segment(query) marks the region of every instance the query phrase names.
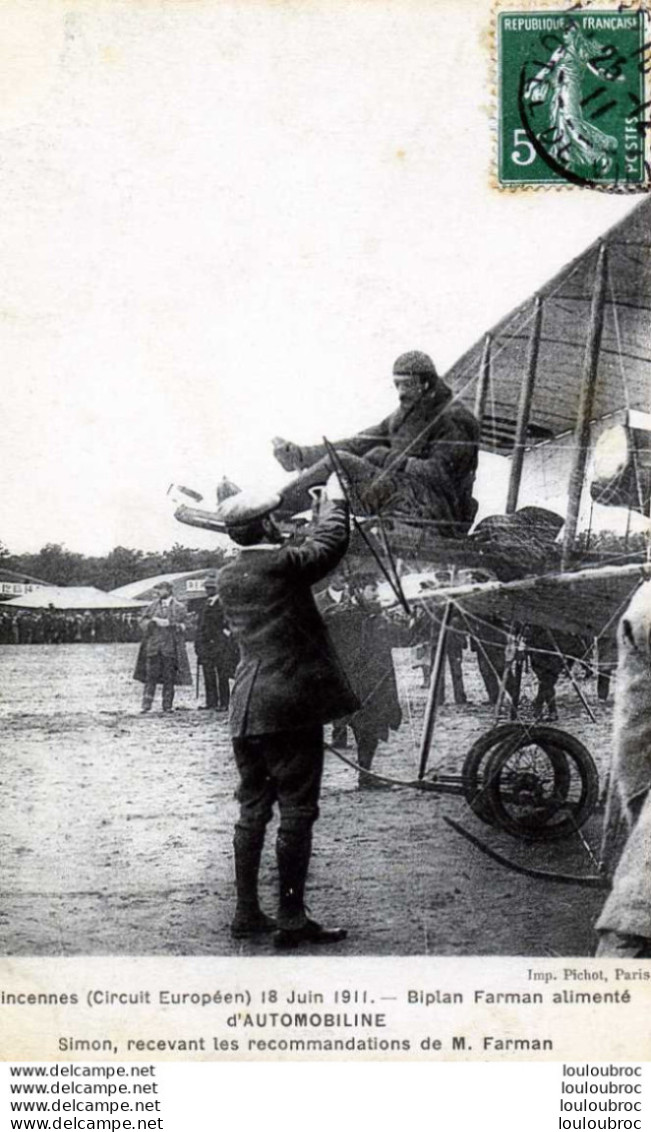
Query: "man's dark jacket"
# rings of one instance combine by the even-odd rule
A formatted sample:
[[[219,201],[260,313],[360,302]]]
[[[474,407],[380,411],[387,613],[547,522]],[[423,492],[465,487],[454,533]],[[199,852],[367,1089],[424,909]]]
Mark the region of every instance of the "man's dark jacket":
[[[236,559],[221,570],[218,579],[219,595],[227,621],[238,643],[241,655],[231,696],[230,721],[232,736],[242,737],[303,728],[351,714],[358,706],[315,604],[311,588],[339,563],[348,546],[348,519],[346,506],[339,503],[326,503],[311,537],[302,546],[244,548]]]
[[[388,738],[389,730],[396,730],[401,724],[402,716],[393,664],[392,647],[399,647],[407,643],[398,626],[394,628],[378,606],[364,607],[344,601],[339,606],[332,606],[325,614],[325,621],[335,648],[361,705],[350,721],[356,734],[362,733],[377,740]]]
[[[226,676],[233,676],[239,657],[237,646],[226,624],[221,604],[216,598],[208,598],[200,613],[195,640],[195,651],[199,661],[217,664]]]

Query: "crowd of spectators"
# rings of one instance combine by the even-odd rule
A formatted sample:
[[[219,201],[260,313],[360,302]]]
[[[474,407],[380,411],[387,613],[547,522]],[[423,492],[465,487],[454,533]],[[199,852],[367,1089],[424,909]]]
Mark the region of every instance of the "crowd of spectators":
[[[0,603],[0,644],[54,644],[77,643],[107,643],[141,641],[142,631],[138,613],[106,610],[90,611],[65,611],[52,608],[34,610],[3,607]],[[194,618],[190,615],[188,636],[191,636]]]

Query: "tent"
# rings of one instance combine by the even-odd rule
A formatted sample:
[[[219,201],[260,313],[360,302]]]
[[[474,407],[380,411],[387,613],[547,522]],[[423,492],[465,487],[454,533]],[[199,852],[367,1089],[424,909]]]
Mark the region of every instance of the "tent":
[[[140,612],[141,604],[128,598],[107,594],[92,586],[67,587],[49,586],[20,596],[3,603],[2,608],[44,609],[52,606],[58,610],[117,610]]]
[[[35,578],[27,574],[10,570],[4,568],[0,568],[0,598],[3,602],[12,598],[42,587],[48,586],[50,584],[41,579]]]
[[[214,576],[219,567],[215,566],[191,571],[187,571],[157,575],[126,584],[111,591],[112,596],[136,600],[142,602],[149,602],[156,596],[154,592],[155,586],[162,582],[168,582],[172,585],[174,597],[185,603],[191,601],[205,598],[204,581],[207,575]]]
[[[117,598],[124,598],[141,601],[151,601],[154,597],[154,587],[163,582],[168,582],[173,585],[174,593],[178,598],[178,583],[190,577],[201,576],[211,571],[186,571],[160,574],[137,580],[113,589],[109,592]]]

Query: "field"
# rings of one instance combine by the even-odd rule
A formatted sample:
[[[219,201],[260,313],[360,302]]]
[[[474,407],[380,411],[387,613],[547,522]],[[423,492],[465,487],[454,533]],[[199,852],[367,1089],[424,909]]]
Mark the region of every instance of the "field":
[[[236,784],[225,717],[199,711],[193,689],[179,689],[173,714],[139,715],[140,686],[131,681],[136,644],[4,647],[0,650],[1,684],[3,819],[0,835],[0,953],[7,955],[217,955],[271,953],[271,943],[234,943],[227,932],[234,902],[231,843]],[[594,946],[593,928],[604,894],[515,875],[488,859],[445,824],[443,814],[453,816],[510,859],[542,868],[580,873],[594,870],[587,850],[578,837],[548,845],[528,845],[478,822],[461,798],[419,793],[408,787],[359,793],[354,772],[328,754],[308,897],[311,913],[329,924],[346,925],[350,938],[336,950],[340,955],[590,955]],[[474,659],[464,660],[471,706],[442,708],[429,766],[457,771],[471,743],[492,724],[493,713],[479,685]],[[404,780],[416,778],[419,726],[426,696],[407,650],[394,652],[405,719],[400,732],[378,750],[374,770]],[[591,724],[570,685],[562,680],[559,686],[560,724],[587,744],[603,775],[609,758],[610,708],[596,703],[593,681],[581,684],[598,718]],[[274,906],[273,839],[270,835],[261,878],[262,903],[269,912]],[[586,843],[598,849],[602,814],[597,813],[584,829]]]

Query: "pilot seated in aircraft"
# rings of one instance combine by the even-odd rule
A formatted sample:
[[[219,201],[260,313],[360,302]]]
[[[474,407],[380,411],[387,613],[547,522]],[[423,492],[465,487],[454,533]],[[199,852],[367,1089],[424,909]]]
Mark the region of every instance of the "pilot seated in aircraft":
[[[458,401],[439,377],[430,356],[417,350],[399,356],[393,367],[393,382],[399,397],[399,407],[380,423],[351,438],[334,442],[339,461],[349,479],[353,504],[368,512],[434,522],[439,534],[446,537],[464,536],[471,527],[477,508],[472,492],[477,466],[479,426],[474,416]],[[332,469],[331,460],[324,445],[302,447],[277,437],[274,441],[274,454],[286,471],[298,471],[297,477],[283,490],[280,512],[290,516],[310,507],[309,489],[325,483]]]
[[[645,582],[636,592],[622,618],[618,630],[618,661],[615,694],[613,779],[620,796],[629,829],[628,839],[613,877],[612,888],[596,926],[600,936],[597,957],[651,958],[651,590],[651,582]]]

